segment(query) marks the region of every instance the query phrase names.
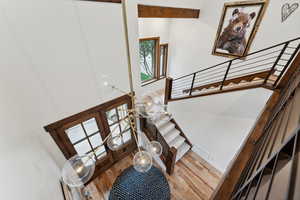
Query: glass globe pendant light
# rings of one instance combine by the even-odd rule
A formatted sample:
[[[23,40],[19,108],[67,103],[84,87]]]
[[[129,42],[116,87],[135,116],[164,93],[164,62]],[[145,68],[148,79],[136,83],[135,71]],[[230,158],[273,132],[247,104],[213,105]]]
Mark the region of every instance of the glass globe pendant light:
[[[148,146],[148,150],[152,155],[156,156],[160,156],[162,153],[162,146],[159,142],[155,141],[151,141],[149,145]]]
[[[77,155],[75,155],[67,161],[64,165],[62,169],[62,181],[70,187],[81,187],[85,185],[92,176],[94,172],[95,168],[95,161],[90,156],[86,155],[81,156]]]
[[[138,148],[138,152],[134,155],[133,162],[133,166],[135,170],[139,172],[144,173],[151,169],[153,163],[152,156],[160,156],[162,153],[162,147],[160,143],[156,141],[152,141],[147,147],[147,151],[143,151],[139,148],[137,134],[135,123],[135,119],[141,117],[149,119],[154,121],[165,116],[170,116],[166,110],[166,106],[160,102],[155,101],[153,97],[149,95],[144,96],[140,98],[136,98],[133,93],[128,94],[112,84],[112,83],[106,75],[102,79],[102,86],[110,89],[118,91],[124,94],[127,94],[131,96],[132,100],[133,109],[127,111],[129,114],[129,118],[128,122],[130,126],[133,133],[134,139],[136,141]],[[121,135],[115,136],[110,135],[106,140],[108,148],[112,150],[112,151],[116,151],[120,149],[124,144]]]
[[[139,172],[144,173],[150,170],[152,166],[152,158],[151,154],[145,151],[140,151],[136,153],[133,159],[133,165],[135,170]]]
[[[123,141],[121,135],[120,135],[113,137],[114,136],[109,136],[107,140],[107,144],[108,148],[112,150],[112,151],[116,151],[120,149],[122,147],[123,143]]]
[[[155,100],[154,98],[148,95],[145,96],[141,98],[138,98],[136,103],[135,104],[135,108],[137,112],[137,114],[141,115],[143,117],[154,121],[165,115],[168,115],[167,108],[167,106],[160,102],[156,101]]]

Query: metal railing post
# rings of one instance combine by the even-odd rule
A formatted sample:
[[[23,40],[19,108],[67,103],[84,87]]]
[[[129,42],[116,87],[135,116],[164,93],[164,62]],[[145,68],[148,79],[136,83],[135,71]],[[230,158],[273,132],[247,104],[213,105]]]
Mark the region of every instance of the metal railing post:
[[[192,82],[190,90],[189,96],[191,96],[193,91],[194,83],[196,75],[196,73],[194,73],[193,76]]]
[[[277,78],[274,84],[273,85],[274,88],[276,86],[278,82],[281,78],[288,67],[291,63],[293,59],[296,55],[298,52],[300,48],[300,42],[297,47],[294,51],[289,60],[284,67],[280,74]]]
[[[222,90],[225,82],[228,74],[231,66],[232,64],[232,59],[229,63],[228,67],[225,74],[224,78],[222,82],[222,84],[220,88],[220,90]]]
[[[266,84],[267,82],[267,81],[271,75],[275,68],[282,56],[289,44],[289,42],[286,42],[280,53],[276,59],[276,60],[271,69],[270,70],[269,74],[268,75],[265,79],[263,84]]]

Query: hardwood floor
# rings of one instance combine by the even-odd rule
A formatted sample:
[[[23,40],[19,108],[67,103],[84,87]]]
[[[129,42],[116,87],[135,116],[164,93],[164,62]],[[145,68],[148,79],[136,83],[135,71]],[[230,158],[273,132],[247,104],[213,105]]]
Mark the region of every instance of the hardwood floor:
[[[170,185],[171,190],[172,200],[205,200],[209,198],[213,191],[216,187],[221,177],[221,173],[208,164],[196,154],[194,152],[190,151],[176,164],[174,173],[171,177],[165,173]],[[90,190],[92,196],[92,200],[108,200],[109,191],[113,183],[116,178],[123,170],[132,165],[132,158],[133,157],[129,156],[116,164],[111,168],[101,175],[87,186]]]

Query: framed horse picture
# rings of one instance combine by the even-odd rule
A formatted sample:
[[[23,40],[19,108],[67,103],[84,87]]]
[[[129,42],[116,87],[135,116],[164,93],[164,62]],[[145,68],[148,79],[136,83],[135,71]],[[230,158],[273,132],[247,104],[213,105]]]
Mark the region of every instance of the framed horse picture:
[[[212,54],[215,55],[224,56],[233,58],[245,56],[248,52],[259,26],[265,12],[268,4],[268,0],[254,0],[252,1],[245,1],[225,3],[224,6],[215,41]]]

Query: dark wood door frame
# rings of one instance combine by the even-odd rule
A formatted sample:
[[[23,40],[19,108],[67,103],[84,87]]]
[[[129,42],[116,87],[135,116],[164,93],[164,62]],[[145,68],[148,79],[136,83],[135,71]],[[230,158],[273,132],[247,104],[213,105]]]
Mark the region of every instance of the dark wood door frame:
[[[105,103],[94,107],[79,113],[45,126],[44,129],[50,134],[57,145],[67,160],[68,159],[77,154],[75,150],[73,145],[65,132],[66,129],[75,125],[83,122],[91,118],[95,118],[102,140],[109,135],[110,131],[106,117],[106,112],[112,108],[117,107],[124,104],[127,104],[128,108],[132,108],[132,103],[130,95],[125,95]],[[131,153],[135,150],[137,146],[135,141],[133,135],[131,135],[131,139],[128,143],[124,144],[120,150],[114,152],[109,149],[105,143],[104,145],[106,152],[106,156],[98,160],[97,160],[95,172],[93,177],[91,180],[109,168],[115,163],[122,159]]]

